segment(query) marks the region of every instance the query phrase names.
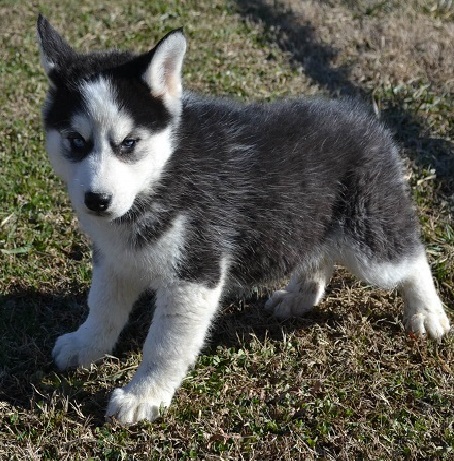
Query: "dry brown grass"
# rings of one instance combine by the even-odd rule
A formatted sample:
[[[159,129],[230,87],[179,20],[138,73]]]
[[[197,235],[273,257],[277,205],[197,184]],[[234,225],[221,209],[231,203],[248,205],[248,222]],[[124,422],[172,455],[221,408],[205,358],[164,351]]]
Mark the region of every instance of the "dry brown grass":
[[[434,2],[424,1],[415,2],[381,1],[363,2],[359,1],[341,2],[326,2],[283,0],[282,7],[288,8],[296,26],[309,23],[317,32],[317,40],[325,46],[333,48],[331,64],[335,68],[346,68],[351,81],[371,91],[377,84],[386,85],[410,84],[416,81],[425,81],[437,86],[441,92],[452,92],[454,88],[454,77],[452,71],[454,67],[454,23],[450,14],[444,15],[432,8]],[[303,61],[310,58],[310,51],[308,56],[302,56]]]

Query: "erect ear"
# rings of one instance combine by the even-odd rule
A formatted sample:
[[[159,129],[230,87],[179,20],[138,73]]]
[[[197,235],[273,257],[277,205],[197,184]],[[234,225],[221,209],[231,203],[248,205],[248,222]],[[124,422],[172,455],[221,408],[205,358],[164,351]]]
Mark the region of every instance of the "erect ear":
[[[173,104],[180,99],[182,92],[182,81],[181,74],[183,61],[186,49],[186,40],[181,28],[168,33],[149,53],[150,60],[141,77],[150,88],[153,96],[163,98],[166,103]]]
[[[41,57],[41,62],[50,80],[55,84],[55,76],[65,65],[75,55],[74,51],[42,14],[39,14],[37,22],[37,31]]]

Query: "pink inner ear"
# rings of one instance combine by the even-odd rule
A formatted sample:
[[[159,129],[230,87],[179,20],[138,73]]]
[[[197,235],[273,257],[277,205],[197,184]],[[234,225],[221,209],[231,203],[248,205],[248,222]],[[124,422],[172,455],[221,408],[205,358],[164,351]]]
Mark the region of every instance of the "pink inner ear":
[[[176,97],[181,93],[181,89],[180,76],[176,74],[175,69],[175,65],[166,61],[164,69],[164,77],[165,85],[167,88],[167,92],[172,96]]]
[[[171,99],[178,98],[181,94],[181,67],[186,48],[186,42],[183,34],[174,34],[165,38],[159,43],[148,67],[142,77],[150,87],[153,95],[157,97],[169,98]]]

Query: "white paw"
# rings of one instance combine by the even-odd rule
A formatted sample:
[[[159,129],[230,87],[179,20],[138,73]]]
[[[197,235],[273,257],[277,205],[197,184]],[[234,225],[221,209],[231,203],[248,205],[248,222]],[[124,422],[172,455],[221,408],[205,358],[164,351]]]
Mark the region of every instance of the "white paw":
[[[301,315],[313,309],[314,305],[314,300],[312,296],[308,296],[305,294],[290,292],[284,289],[285,290],[279,290],[273,293],[273,295],[269,298],[265,304],[265,309],[272,311],[274,317],[281,320],[303,316]]]
[[[410,309],[404,318],[404,323],[407,330],[412,332],[417,335],[425,336],[426,334],[433,339],[439,340],[450,331],[450,323],[446,314],[442,307],[431,308],[433,309]]]
[[[69,368],[83,367],[87,367],[92,363],[102,358],[105,354],[111,352],[101,347],[92,340],[95,338],[83,333],[79,330],[60,336],[57,340],[52,352],[52,356],[57,367],[61,370]]]
[[[172,395],[162,395],[158,397],[159,393],[153,396],[153,392],[138,393],[128,390],[129,385],[124,388],[115,389],[110,400],[105,416],[109,420],[115,420],[123,425],[131,425],[136,423],[141,420],[147,420],[151,421],[157,418],[161,413],[164,408],[170,405]]]

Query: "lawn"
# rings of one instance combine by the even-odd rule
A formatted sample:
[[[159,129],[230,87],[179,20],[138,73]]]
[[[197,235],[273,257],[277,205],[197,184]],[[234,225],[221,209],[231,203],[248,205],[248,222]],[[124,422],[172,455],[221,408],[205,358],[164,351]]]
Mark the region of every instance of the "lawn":
[[[453,321],[454,297],[454,8],[449,1],[335,0],[318,1],[284,0],[108,0],[69,2],[0,0],[0,135],[0,459],[59,460],[89,459],[124,460],[156,459],[335,460],[388,460],[454,459],[454,341],[452,333],[439,344],[406,335],[402,323],[402,301],[396,294],[362,285],[339,266],[322,304],[303,319],[279,323],[262,310],[267,294],[259,291],[249,298],[226,300],[204,349],[166,413],[156,421],[125,428],[103,421],[109,393],[129,380],[141,358],[141,348],[152,314],[153,294],[141,298],[113,355],[89,369],[59,373],[52,364],[51,351],[57,335],[74,330],[87,313],[86,298],[90,281],[90,244],[79,230],[62,185],[52,173],[45,153],[40,111],[48,84],[39,63],[35,34],[36,15],[42,11],[77,49],[128,48],[145,51],[169,30],[183,25],[189,44],[183,75],[187,89],[245,100],[271,100],[286,96],[322,94],[333,97],[352,95],[364,98],[390,127],[400,145],[437,286]]]

